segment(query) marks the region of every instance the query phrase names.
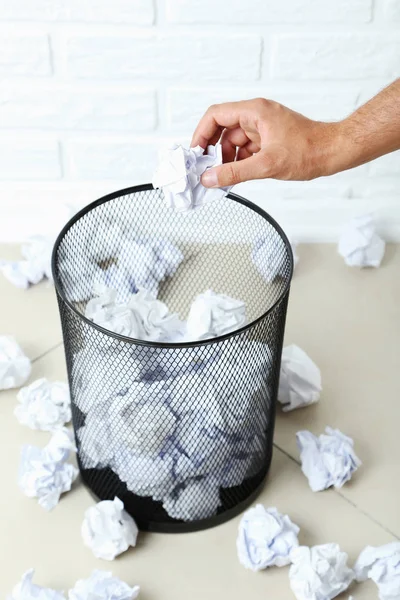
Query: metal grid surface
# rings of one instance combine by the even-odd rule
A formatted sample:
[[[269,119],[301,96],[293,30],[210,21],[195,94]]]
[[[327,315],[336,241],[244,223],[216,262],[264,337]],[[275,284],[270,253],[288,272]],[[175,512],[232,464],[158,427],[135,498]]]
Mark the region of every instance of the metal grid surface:
[[[56,242],[53,257],[53,270],[62,324],[80,471],[86,484],[99,499],[120,498],[141,529],[172,532],[191,531],[220,523],[236,514],[252,501],[264,480],[271,460],[276,398],[286,312],[292,268],[292,254],[287,240],[280,228],[266,213],[234,194],[189,213],[176,213],[165,205],[162,193],[147,185],[112,194],[89,205],[68,223]],[[183,251],[184,261],[173,276],[161,283],[158,298],[184,319],[195,296],[209,288],[244,301],[249,324],[236,333],[204,342],[172,345],[137,341],[106,331],[84,318],[85,303],[93,296],[93,282],[97,267],[104,268],[118,259],[120,265],[130,258],[118,252],[122,236],[131,239],[167,239]],[[278,272],[279,276],[269,283],[262,277],[252,262],[252,249],[261,236],[265,241],[260,260],[265,262],[264,267]]]

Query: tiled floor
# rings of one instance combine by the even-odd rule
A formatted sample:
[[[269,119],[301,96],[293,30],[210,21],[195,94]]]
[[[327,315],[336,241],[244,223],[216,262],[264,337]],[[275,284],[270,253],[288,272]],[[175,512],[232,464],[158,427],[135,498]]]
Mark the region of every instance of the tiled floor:
[[[288,514],[301,527],[300,542],[307,545],[335,541],[354,559],[366,544],[379,545],[400,537],[400,440],[398,436],[400,417],[400,380],[397,375],[400,364],[400,247],[389,246],[381,269],[361,271],[346,268],[332,246],[300,246],[300,263],[293,282],[288,318],[286,341],[296,343],[305,349],[322,369],[324,390],[319,405],[288,414],[278,413],[275,441],[276,445],[271,473],[259,500]],[[0,496],[0,597],[4,598],[26,569],[36,567],[38,583],[65,590],[96,568],[111,570],[129,583],[142,585],[142,600],[266,599],[285,600],[292,598],[286,568],[269,570],[255,574],[238,565],[235,543],[238,518],[214,529],[199,533],[178,535],[141,534],[138,546],[112,563],[96,560],[81,542],[80,529],[84,511],[94,500],[79,482],[50,514],[43,511],[36,502],[23,496],[15,483],[22,443],[45,444],[49,434],[32,431],[19,425],[13,415],[16,391],[0,392],[0,421],[2,492]],[[28,291],[17,290],[1,278],[0,334],[13,334],[34,362],[31,380],[44,375],[51,379],[65,378],[64,358],[54,290],[51,286],[40,285]],[[355,439],[357,452],[364,465],[342,490],[313,494],[300,470],[295,442],[295,432],[303,427],[319,434],[327,424],[340,428]],[[351,588],[355,600],[371,600],[378,597],[375,585],[367,583]],[[1,247],[0,257],[19,255],[17,249]]]

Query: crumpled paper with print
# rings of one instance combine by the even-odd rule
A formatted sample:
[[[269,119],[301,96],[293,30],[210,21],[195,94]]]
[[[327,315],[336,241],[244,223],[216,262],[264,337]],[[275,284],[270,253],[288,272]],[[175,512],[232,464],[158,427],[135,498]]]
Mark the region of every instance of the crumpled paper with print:
[[[20,423],[34,429],[46,431],[52,431],[54,428],[63,426],[71,420],[71,410],[69,388],[67,384],[63,382],[50,382],[45,378],[40,378],[28,386],[21,388],[17,395],[17,399],[19,403],[15,409],[14,413]]]
[[[292,550],[299,545],[298,539],[299,527],[293,523],[287,515],[280,514],[276,508],[266,508],[259,503],[245,512],[240,522],[237,541],[237,550],[240,563],[247,568],[256,571],[272,566],[282,567],[291,563],[290,557]]]
[[[294,344],[284,348],[282,354],[281,367],[278,394],[278,400],[283,406],[283,411],[287,412],[295,409],[315,403],[319,400],[322,389],[321,382],[321,373],[318,367],[306,353],[300,348]]]
[[[165,381],[156,381],[145,385],[136,384],[137,394],[129,393],[125,396],[116,398],[109,411],[110,425],[113,438],[119,440],[136,452],[155,456],[160,452],[168,437],[173,434],[177,423],[177,418],[165,401],[169,399],[165,388]],[[147,399],[141,401],[141,397]]]
[[[396,541],[379,547],[368,546],[362,551],[355,564],[354,569],[357,581],[361,582],[371,578],[378,586],[379,600],[398,600],[400,597],[400,542]]]
[[[177,314],[170,313],[167,306],[156,298],[150,291],[143,289],[130,296],[126,302],[118,304],[116,300],[117,291],[110,288],[98,287],[94,292],[98,295],[88,302],[85,311],[85,316],[101,326],[116,333],[141,340],[158,342],[171,340],[180,335],[184,329],[184,325]]]
[[[385,250],[385,241],[377,234],[373,216],[369,214],[354,218],[343,229],[339,239],[338,250],[339,254],[343,257],[347,265],[353,267],[379,267],[383,258]]]
[[[140,587],[136,585],[132,587],[127,584],[116,577],[113,577],[111,572],[94,570],[89,578],[80,580],[75,584],[74,588],[69,591],[68,600],[133,600],[139,597]]]
[[[72,438],[72,433],[65,429],[57,429],[53,434],[48,444],[43,449],[28,445],[22,446],[20,468],[18,478],[18,484],[25,495],[32,498],[37,497],[40,505],[46,510],[50,511],[56,506],[62,493],[69,491],[78,474],[76,467],[67,462],[71,451],[76,451]]]
[[[114,560],[114,558],[124,552],[131,546],[135,546],[138,533],[138,529],[134,520],[124,509],[124,503],[117,497],[112,501],[108,500],[102,501],[86,510],[84,521],[83,520],[81,531],[84,544],[91,549],[95,557],[106,560]]]
[[[294,549],[291,554],[291,560],[292,564],[289,570],[289,578],[291,589],[298,600],[331,600],[348,588],[354,579],[354,571],[347,566],[348,555],[341,551],[338,544],[329,543],[308,548],[303,546]]]
[[[39,283],[42,279],[46,278],[52,281],[51,260],[52,252],[55,238],[41,235],[37,235],[30,238],[21,248],[21,252],[23,256],[23,260],[17,261],[0,260],[0,270],[7,279],[15,286],[21,288],[26,289],[31,285]]]
[[[222,148],[220,144],[208,146],[206,152],[199,146],[185,150],[181,145],[175,144],[161,155],[159,164],[153,176],[152,183],[155,188],[162,188],[168,206],[180,212],[198,208],[211,201],[224,197],[232,187],[220,188],[206,188],[201,183],[201,176],[208,168],[222,165]]]
[[[241,328],[247,323],[245,303],[223,294],[218,294],[210,290],[208,290],[202,294],[198,295],[191,305],[187,321],[186,333],[188,341],[204,340],[223,335]]]
[[[301,431],[296,434],[297,444],[300,451],[300,457],[302,465],[302,470],[308,479],[310,487],[314,492],[320,491],[333,486],[339,490],[345,483],[351,479],[352,475],[362,463],[355,453],[353,448],[354,443],[351,438],[346,436],[337,429],[326,427],[325,432],[318,437],[307,431]]]
[[[2,335],[0,337],[0,390],[4,390],[19,387],[25,383],[29,377],[31,372],[31,363],[29,358],[24,353],[14,338],[15,337]]]
[[[30,569],[23,575],[21,580],[14,588],[11,594],[7,598],[7,600],[65,600],[64,594],[55,590],[37,585],[33,583],[34,569]]]

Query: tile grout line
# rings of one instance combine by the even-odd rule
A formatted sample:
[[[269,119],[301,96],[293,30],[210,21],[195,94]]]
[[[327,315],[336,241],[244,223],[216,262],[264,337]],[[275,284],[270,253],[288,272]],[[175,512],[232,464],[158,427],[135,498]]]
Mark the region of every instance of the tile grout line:
[[[333,489],[332,491],[337,495],[356,509],[362,514],[385,531],[394,537],[395,539],[400,540],[400,536],[395,533],[389,529],[381,523],[371,515],[361,508],[354,502],[341,493],[340,491]],[[286,451],[274,442],[273,446],[298,466],[301,467],[301,462]]]
[[[32,364],[38,361],[49,354],[49,353],[63,345],[63,342],[61,341],[54,346],[44,352],[38,356],[32,359],[31,362]]]

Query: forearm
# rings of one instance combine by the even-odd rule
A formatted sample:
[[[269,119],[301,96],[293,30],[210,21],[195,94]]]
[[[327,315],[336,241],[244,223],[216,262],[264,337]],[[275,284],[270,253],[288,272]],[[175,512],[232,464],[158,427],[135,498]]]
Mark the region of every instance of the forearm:
[[[334,125],[336,133],[333,140],[331,155],[332,159],[328,167],[328,174],[334,173],[355,167],[370,161],[390,152],[400,149],[400,79],[398,79],[340,123]]]

